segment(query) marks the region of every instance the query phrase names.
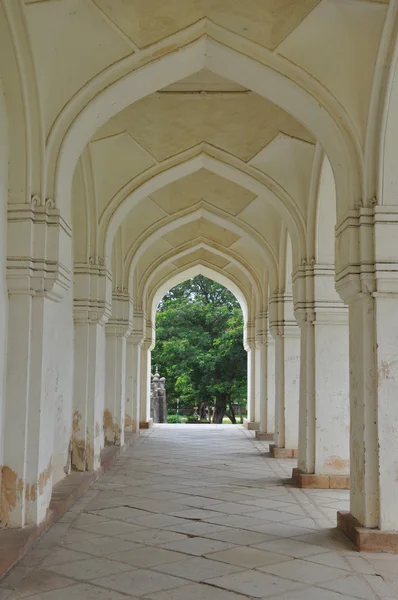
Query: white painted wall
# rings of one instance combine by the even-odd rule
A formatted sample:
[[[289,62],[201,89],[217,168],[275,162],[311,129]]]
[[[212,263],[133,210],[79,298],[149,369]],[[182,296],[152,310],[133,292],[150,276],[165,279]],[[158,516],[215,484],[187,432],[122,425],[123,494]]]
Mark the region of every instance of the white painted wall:
[[[4,97],[0,79],[0,130],[1,134],[0,143],[0,467],[3,463],[4,443],[4,422],[5,388],[6,354],[7,340],[7,315],[8,299],[5,267],[6,263],[7,217],[8,174],[8,163],[6,113]]]

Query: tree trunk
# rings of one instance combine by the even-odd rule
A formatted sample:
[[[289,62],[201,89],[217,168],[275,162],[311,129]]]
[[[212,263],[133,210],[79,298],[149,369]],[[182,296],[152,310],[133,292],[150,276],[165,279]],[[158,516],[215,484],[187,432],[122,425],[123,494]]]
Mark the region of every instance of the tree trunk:
[[[236,418],[232,403],[229,399],[229,410],[227,414],[228,418],[230,419],[233,424],[236,424]]]
[[[213,424],[222,424],[225,413],[226,413],[228,396],[227,394],[221,394],[216,397],[214,410],[213,417]]]

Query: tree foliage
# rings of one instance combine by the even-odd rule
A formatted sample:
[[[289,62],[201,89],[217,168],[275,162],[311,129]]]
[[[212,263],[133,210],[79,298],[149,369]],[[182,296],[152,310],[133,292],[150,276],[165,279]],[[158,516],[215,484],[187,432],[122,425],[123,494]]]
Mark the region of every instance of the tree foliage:
[[[156,326],[156,345],[152,355],[153,364],[158,364],[160,373],[166,377],[167,396],[168,406],[175,406],[178,397],[182,406],[193,408],[195,405],[219,403],[224,414],[226,404],[230,402],[241,402],[245,400],[247,387],[246,368],[246,353],[243,347],[243,316],[239,304],[233,295],[224,287],[200,275],[175,287],[165,295],[158,307]]]

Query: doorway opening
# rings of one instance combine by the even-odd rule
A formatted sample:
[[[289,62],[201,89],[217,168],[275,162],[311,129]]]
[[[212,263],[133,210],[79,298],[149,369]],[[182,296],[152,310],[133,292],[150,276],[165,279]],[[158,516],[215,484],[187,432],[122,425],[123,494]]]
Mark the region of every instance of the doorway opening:
[[[165,294],[158,306],[156,316],[156,343],[152,356],[151,415],[155,423],[163,413],[164,417],[160,422],[176,423],[231,424],[242,424],[247,414],[247,354],[243,346],[244,318],[239,302],[231,292],[223,286],[202,275],[198,275],[174,287]]]

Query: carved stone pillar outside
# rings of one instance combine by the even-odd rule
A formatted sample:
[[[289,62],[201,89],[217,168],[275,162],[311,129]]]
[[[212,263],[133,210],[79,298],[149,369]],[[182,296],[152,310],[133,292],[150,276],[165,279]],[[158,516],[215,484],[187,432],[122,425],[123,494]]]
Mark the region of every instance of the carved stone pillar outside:
[[[166,399],[165,378],[160,376],[156,366],[156,371],[154,375],[151,376],[151,417],[154,423],[167,423],[167,404]]]

